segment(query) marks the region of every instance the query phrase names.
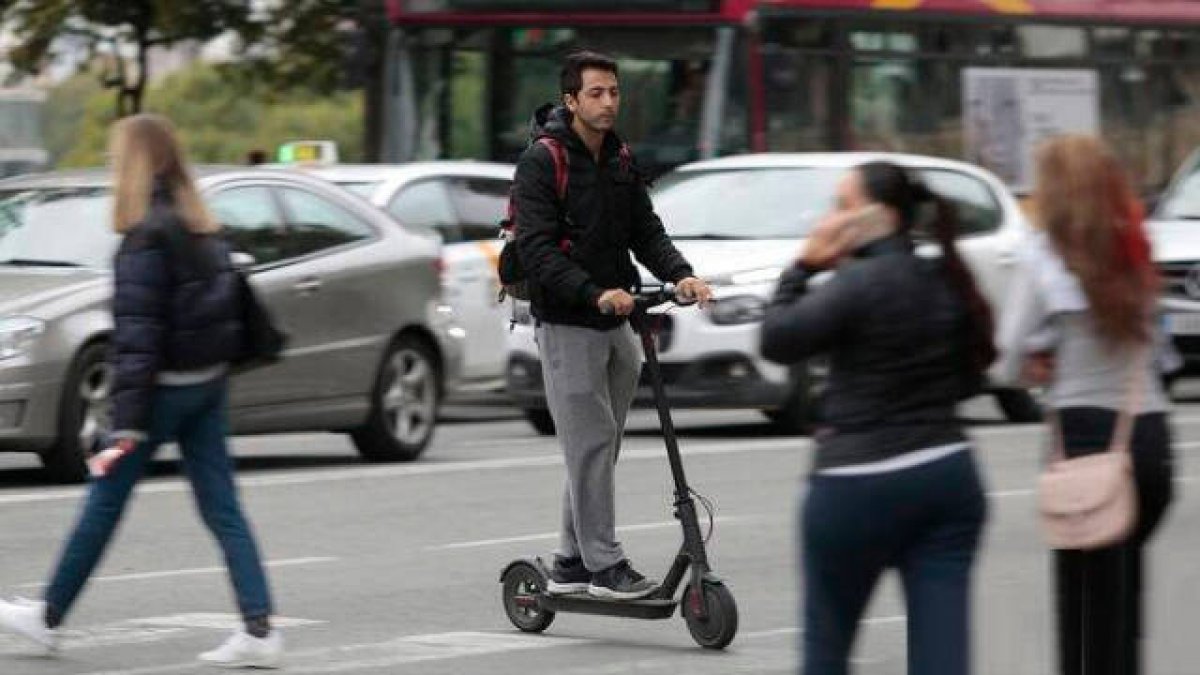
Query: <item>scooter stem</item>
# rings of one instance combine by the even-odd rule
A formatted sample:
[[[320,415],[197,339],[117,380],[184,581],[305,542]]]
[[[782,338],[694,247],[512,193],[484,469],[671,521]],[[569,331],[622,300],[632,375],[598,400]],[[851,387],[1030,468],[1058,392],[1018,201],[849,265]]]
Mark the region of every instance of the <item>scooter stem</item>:
[[[666,396],[652,331],[649,324],[650,318],[646,313],[638,313],[632,322],[640,336],[658,416],[665,443],[675,488],[677,504],[690,500],[690,492],[680,454],[677,437]]]

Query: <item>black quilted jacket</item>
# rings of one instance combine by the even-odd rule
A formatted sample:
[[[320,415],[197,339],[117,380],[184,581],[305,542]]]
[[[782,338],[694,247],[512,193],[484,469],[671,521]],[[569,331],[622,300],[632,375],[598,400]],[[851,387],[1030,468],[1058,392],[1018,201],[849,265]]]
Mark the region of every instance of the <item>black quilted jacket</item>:
[[[111,357],[115,368],[114,403],[114,430],[145,432],[149,424],[153,392],[159,372],[201,370],[232,361],[239,352],[241,337],[236,273],[231,264],[227,244],[218,236],[190,234],[177,214],[170,193],[163,185],[156,185],[146,218],[126,235],[115,257],[114,328]]]

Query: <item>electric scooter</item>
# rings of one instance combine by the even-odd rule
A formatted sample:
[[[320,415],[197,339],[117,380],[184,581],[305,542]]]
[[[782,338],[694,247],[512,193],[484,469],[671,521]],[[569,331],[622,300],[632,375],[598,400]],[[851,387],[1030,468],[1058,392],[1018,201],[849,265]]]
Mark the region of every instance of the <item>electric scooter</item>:
[[[674,514],[681,524],[683,536],[682,546],[660,586],[653,594],[640,600],[624,601],[595,598],[585,592],[565,595],[550,595],[546,591],[550,571],[540,557],[526,557],[511,562],[501,573],[502,601],[507,617],[521,631],[540,634],[549,627],[559,612],[591,614],[640,619],[669,619],[678,607],[692,637],[702,648],[723,649],[734,639],[738,625],[737,607],[731,591],[710,567],[706,552],[706,542],[699,523],[694,492],[687,483],[677,439],[664,389],[655,340],[656,315],[648,310],[676,300],[674,286],[666,284],[656,287],[645,287],[635,294],[635,309],[629,320],[639,336],[645,356],[645,367],[652,389],[675,488]],[[682,597],[676,597],[682,585]],[[711,508],[704,502],[711,518]]]

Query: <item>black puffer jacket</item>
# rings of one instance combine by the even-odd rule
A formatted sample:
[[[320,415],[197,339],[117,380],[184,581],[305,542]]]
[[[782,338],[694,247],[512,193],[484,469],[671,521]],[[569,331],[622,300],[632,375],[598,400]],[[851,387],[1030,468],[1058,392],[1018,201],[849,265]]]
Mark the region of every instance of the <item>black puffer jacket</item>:
[[[969,315],[960,294],[949,283],[939,260],[916,257],[907,238],[896,236],[873,243],[859,252],[858,258],[844,263],[827,283],[808,291],[809,271],[798,265],[784,276],[762,327],[762,353],[771,360],[789,365],[821,353],[829,353],[831,370],[822,413],[826,428],[819,432],[815,466],[816,470],[883,460],[911,451],[951,444],[966,440],[955,413],[958,401],[979,391],[980,375],[970,364],[967,335]]]
[[[546,322],[604,329],[620,326],[623,319],[602,314],[594,304],[605,289],[634,287],[639,275],[629,255],[631,251],[657,278],[674,283],[692,274],[692,268],[670,241],[652,207],[644,182],[635,166],[623,166],[619,156],[622,141],[612,132],[606,136],[600,162],[596,162],[584,143],[571,128],[571,115],[560,107],[553,111],[542,132],[559,140],[569,154],[569,173],[564,224],[556,187],[554,162],[548,149],[536,143],[524,154],[517,165],[514,192],[517,220],[517,249],[530,281],[530,294],[534,316]],[[571,244],[569,253],[559,247],[564,231]]]
[[[169,192],[163,185],[156,185],[146,218],[126,235],[115,257],[114,328],[111,357],[115,366],[114,403],[114,428],[119,432],[146,432],[149,422],[153,390],[160,372],[201,370],[232,361],[238,354],[242,340],[238,288],[227,244],[217,236],[190,234],[177,214]]]

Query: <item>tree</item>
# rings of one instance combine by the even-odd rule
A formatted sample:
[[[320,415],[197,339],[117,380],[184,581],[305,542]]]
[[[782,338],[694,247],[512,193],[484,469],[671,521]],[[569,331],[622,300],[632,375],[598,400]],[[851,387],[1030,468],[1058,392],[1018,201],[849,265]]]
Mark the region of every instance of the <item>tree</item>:
[[[33,74],[42,70],[62,46],[69,44],[86,49],[90,55],[103,53],[109,60],[110,66],[105,74],[104,84],[116,91],[115,111],[118,118],[141,110],[148,79],[148,59],[151,48],[171,46],[190,41],[204,42],[231,30],[251,36],[255,30],[251,14],[251,0],[0,0],[3,21],[12,28],[17,44],[8,54],[9,61],[20,71]]]
[[[43,135],[51,166],[61,163],[79,142],[79,134],[87,115],[89,102],[94,99],[105,97],[105,93],[97,78],[92,73],[80,72],[51,89],[42,110]],[[109,119],[108,110],[105,108],[101,118]]]
[[[283,90],[247,76],[244,64],[196,64],[157,81],[146,90],[145,108],[172,118],[193,161],[200,163],[242,163],[250,150],[271,150],[288,141],[313,138],[326,138],[337,141],[342,158],[350,162],[361,158],[362,95],[354,91],[315,96],[306,89]],[[102,165],[111,118],[108,98],[104,91],[94,87],[91,97],[81,101],[70,97],[80,90],[77,77],[62,84],[50,93],[47,114],[78,121],[55,134],[70,142],[54,150],[60,168]],[[58,103],[66,107],[58,111]]]
[[[284,87],[308,87],[320,92],[360,88],[364,90],[364,115],[362,147],[366,161],[377,161],[382,138],[383,80],[389,24],[384,0],[289,0],[276,4],[268,13],[265,21],[256,23],[243,33],[244,43],[259,46],[259,65],[270,73],[268,79]]]

